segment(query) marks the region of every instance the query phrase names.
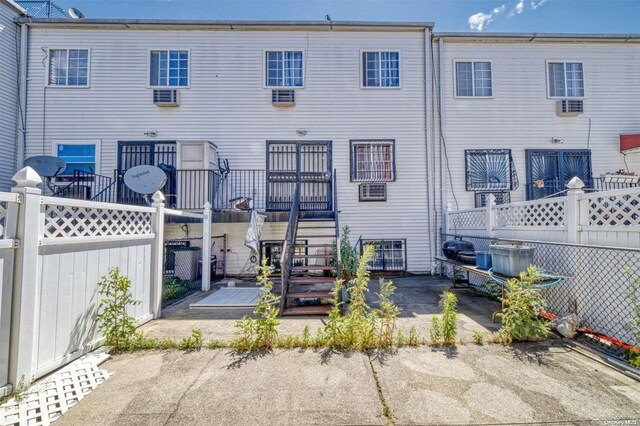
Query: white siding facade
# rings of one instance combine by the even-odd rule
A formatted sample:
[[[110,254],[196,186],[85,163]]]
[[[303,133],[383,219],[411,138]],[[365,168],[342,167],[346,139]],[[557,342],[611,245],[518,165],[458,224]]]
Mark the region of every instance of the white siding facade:
[[[366,239],[407,239],[408,270],[418,272],[431,270],[427,198],[425,86],[425,27],[322,29],[298,27],[287,30],[276,28],[234,30],[188,29],[149,29],[54,27],[42,24],[30,28],[27,155],[53,155],[55,141],[98,141],[100,162],[97,172],[111,177],[117,165],[117,141],[168,140],[209,140],[215,142],[221,158],[228,158],[232,169],[264,169],[266,165],[266,141],[332,141],[333,167],[337,170],[340,224],[351,226],[354,241],[360,236]],[[358,202],[358,183],[350,181],[350,139],[394,139],[395,145],[396,180],[387,184],[387,202]],[[152,104],[152,93],[148,87],[148,58],[150,49],[190,49],[190,88],[180,89],[181,106],[177,108],[160,108]],[[305,60],[304,88],[296,90],[296,107],[278,108],[271,105],[271,90],[264,88],[264,51],[272,49],[304,50]],[[46,58],[43,48],[90,48],[90,88],[45,87]],[[361,88],[361,54],[364,49],[401,51],[401,88]],[[284,227],[275,226],[268,239],[282,239]],[[214,234],[225,233],[225,224],[216,224]],[[149,139],[144,132],[157,131],[156,139]],[[308,133],[303,138],[295,132],[304,128]],[[240,263],[244,263],[245,253],[240,253]]]
[[[12,21],[21,14],[16,4],[0,0],[0,56],[3,60],[0,60],[0,153],[0,191],[8,191],[11,187],[11,178],[15,172],[15,166],[17,147],[18,99],[18,79],[20,35],[20,28]]]
[[[437,71],[442,60],[442,113],[447,159],[439,154],[438,162],[442,161],[444,182],[442,186],[445,206],[449,203],[462,209],[474,207],[474,193],[465,191],[465,149],[511,149],[520,185],[511,194],[511,202],[525,200],[526,168],[525,149],[591,149],[593,177],[620,169],[628,169],[640,174],[640,153],[628,154],[625,161],[619,150],[619,134],[640,132],[640,44],[638,39],[612,41],[600,40],[555,40],[540,38],[533,41],[504,37],[497,39],[480,35],[476,37],[444,37],[443,56],[438,58],[438,41],[433,44]],[[583,113],[575,117],[560,117],[556,115],[557,100],[547,96],[547,61],[583,62],[585,94]],[[493,96],[488,98],[459,98],[455,96],[455,75],[454,64],[456,60],[492,61]],[[439,138],[437,115],[435,119],[435,137]],[[552,144],[552,138],[564,140],[563,144]]]

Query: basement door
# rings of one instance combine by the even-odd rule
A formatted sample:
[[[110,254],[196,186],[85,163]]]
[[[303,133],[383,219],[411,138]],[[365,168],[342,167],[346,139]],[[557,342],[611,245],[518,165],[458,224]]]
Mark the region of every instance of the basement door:
[[[289,211],[292,206],[292,197],[296,182],[301,182],[300,210],[311,211],[328,211],[332,209],[332,185],[331,172],[332,162],[330,141],[295,142],[267,141],[267,210],[276,211]]]

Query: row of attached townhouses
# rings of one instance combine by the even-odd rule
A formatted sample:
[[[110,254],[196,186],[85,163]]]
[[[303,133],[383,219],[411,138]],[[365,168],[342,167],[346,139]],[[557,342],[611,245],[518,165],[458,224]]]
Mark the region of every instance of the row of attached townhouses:
[[[2,51],[2,157],[0,185],[6,190],[12,173],[28,156],[49,155],[65,159],[68,168],[50,182],[57,195],[125,203],[145,203],[144,199],[121,183],[125,170],[138,165],[154,165],[164,170],[168,178],[164,191],[169,206],[193,211],[209,201],[215,210],[212,235],[226,234],[225,260],[228,274],[242,273],[251,252],[243,245],[251,208],[267,215],[262,234],[263,244],[278,244],[284,239],[294,182],[301,182],[300,209],[311,215],[338,208],[340,224],[350,226],[352,243],[376,245],[376,270],[422,272],[434,270],[433,256],[438,254],[443,215],[449,204],[460,209],[483,205],[491,192],[500,203],[544,197],[562,190],[569,178],[579,175],[590,188],[606,187],[602,174],[620,169],[640,171],[640,153],[621,154],[620,135],[640,134],[640,35],[572,35],[433,33],[432,23],[323,22],[249,22],[17,19],[19,11],[9,0],[0,0],[4,30],[0,32]],[[201,235],[200,224],[168,223],[167,234],[174,237]]]

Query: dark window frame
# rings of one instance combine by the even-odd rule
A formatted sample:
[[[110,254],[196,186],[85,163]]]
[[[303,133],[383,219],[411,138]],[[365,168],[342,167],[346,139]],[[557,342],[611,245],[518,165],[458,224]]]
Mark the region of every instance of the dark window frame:
[[[466,191],[475,191],[479,192],[494,191],[511,191],[517,189],[518,185],[518,180],[511,149],[465,149],[465,187]],[[507,181],[502,186],[498,183],[476,181],[472,180],[472,175],[479,173],[471,170],[471,155],[505,155],[507,159],[504,175]],[[484,173],[489,175],[489,164],[485,163]]]

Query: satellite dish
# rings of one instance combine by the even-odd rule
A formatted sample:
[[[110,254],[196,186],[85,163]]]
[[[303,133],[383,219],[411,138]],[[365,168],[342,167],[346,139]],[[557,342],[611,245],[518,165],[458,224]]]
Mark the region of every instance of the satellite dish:
[[[85,17],[83,13],[79,10],[73,7],[71,7],[68,9],[68,13],[71,18],[76,19],[84,19]]]
[[[24,162],[24,166],[32,167],[40,176],[47,178],[54,178],[66,169],[66,164],[64,160],[53,156],[35,156],[27,158]]]
[[[167,179],[166,173],[156,166],[144,165],[131,168],[125,172],[123,179],[126,186],[133,191],[141,194],[150,195],[163,188]]]

